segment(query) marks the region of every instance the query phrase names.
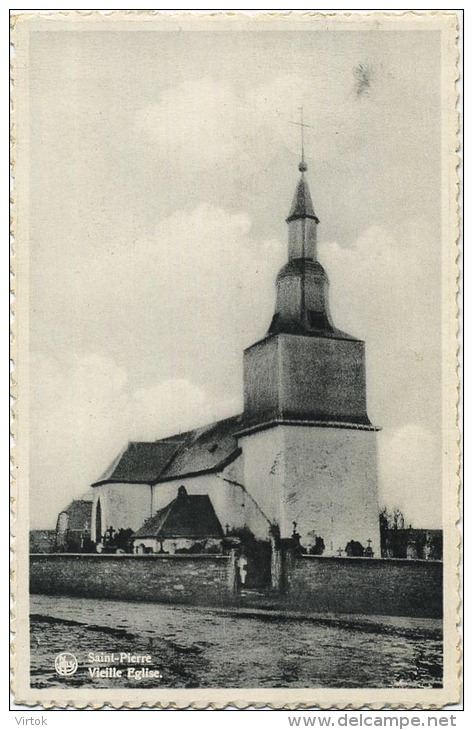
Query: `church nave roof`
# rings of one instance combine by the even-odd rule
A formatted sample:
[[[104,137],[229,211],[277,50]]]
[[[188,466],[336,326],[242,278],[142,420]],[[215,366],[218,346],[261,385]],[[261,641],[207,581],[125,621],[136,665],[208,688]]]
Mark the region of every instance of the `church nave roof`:
[[[241,453],[234,434],[242,424],[242,415],[237,415],[196,429],[152,442],[130,442],[126,448],[114,461],[105,473],[93,486],[109,483],[136,483],[153,484],[205,472],[218,471],[237,457]]]

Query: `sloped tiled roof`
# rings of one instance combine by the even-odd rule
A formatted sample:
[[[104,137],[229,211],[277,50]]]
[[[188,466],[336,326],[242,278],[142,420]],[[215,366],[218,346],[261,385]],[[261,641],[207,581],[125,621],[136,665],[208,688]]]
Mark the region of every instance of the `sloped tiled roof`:
[[[234,435],[242,420],[237,416],[217,422],[193,432],[185,444],[175,453],[174,457],[162,475],[160,480],[175,478],[197,472],[211,471],[228,461],[230,457],[234,458],[239,453],[236,439]]]
[[[211,501],[208,495],[188,495],[184,487],[181,487],[176,498],[164,508],[160,510],[141,527],[132,537],[137,538],[210,538],[222,538],[224,533],[215,512]]]
[[[107,471],[96,484],[110,482],[127,482],[148,483],[155,480],[162,471],[183,441],[158,441],[156,442],[131,442],[113,463]]]
[[[131,442],[112,464],[102,477],[91,486],[109,483],[137,483],[152,484],[195,474],[217,471],[236,458],[240,453],[234,433],[241,427],[242,416],[237,415],[191,431],[162,439],[155,442]]]

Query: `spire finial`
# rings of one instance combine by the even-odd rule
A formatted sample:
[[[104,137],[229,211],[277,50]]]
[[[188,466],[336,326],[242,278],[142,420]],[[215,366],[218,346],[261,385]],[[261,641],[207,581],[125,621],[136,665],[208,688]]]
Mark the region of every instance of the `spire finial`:
[[[304,127],[309,127],[312,125],[305,124],[303,120],[303,108],[302,105],[299,109],[300,113],[300,122],[290,122],[300,127],[301,131],[301,160],[298,167],[302,174],[308,169],[307,165],[305,161],[304,152]]]
[[[307,170],[307,166],[305,162],[304,155],[304,131],[303,112],[303,108],[301,105],[300,110],[300,117],[301,139],[301,161],[299,164],[299,169],[303,174]]]

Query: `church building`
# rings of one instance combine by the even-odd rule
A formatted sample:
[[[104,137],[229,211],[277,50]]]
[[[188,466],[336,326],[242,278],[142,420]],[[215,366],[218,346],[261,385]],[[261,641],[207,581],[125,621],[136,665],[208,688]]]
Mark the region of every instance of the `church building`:
[[[299,179],[288,218],[288,260],[277,275],[275,312],[266,335],[244,352],[244,408],[242,414],[152,442],[131,442],[93,486],[92,535],[97,543],[108,527],[138,530],[159,520],[183,486],[187,495],[206,495],[220,525],[228,531],[246,528],[259,540],[268,540],[271,530],[277,527],[282,538],[289,538],[297,530],[302,546],[308,550],[323,541],[324,555],[341,555],[352,540],[372,549],[375,556],[381,556],[378,499],[377,431],[368,418],[366,404],[365,343],[336,328],[329,311],[329,278],[317,258],[317,231],[319,220],[315,213],[306,176],[307,166],[302,158]]]

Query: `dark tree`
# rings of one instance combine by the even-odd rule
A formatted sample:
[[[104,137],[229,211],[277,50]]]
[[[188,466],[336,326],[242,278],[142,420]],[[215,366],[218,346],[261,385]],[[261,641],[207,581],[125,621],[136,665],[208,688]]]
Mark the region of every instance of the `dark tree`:
[[[117,550],[123,550],[124,552],[131,553],[133,550],[133,543],[132,539],[133,531],[131,528],[123,529],[125,528],[121,528],[115,533],[113,541],[115,546]]]
[[[391,511],[389,511],[386,506],[379,512],[380,526],[381,555],[384,557],[401,557],[403,551],[400,546],[404,538],[401,532],[406,529],[406,521],[403,512],[398,506]]]
[[[361,557],[365,554],[365,549],[363,545],[358,541],[351,540],[347,544],[345,550],[347,557]]]

